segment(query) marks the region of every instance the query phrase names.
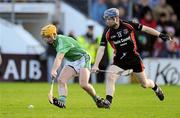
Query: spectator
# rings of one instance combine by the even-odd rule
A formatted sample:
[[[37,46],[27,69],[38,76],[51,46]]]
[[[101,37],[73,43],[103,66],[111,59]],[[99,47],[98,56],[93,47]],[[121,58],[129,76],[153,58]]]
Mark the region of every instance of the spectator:
[[[126,18],[126,21],[129,15],[129,6],[130,8],[129,0],[121,0],[120,2],[120,6],[118,8],[121,10],[120,8],[124,9],[124,16],[123,16],[125,20]]]
[[[154,10],[154,16],[156,20],[158,20],[160,16],[160,14],[164,13],[165,15],[166,20],[169,21],[170,19],[171,14],[175,12],[174,11],[172,7],[168,4],[167,5],[166,0],[160,0],[160,1],[159,5],[156,6]]]
[[[93,24],[88,24],[87,31],[85,34],[78,37],[77,40],[81,46],[85,49],[86,49],[86,52],[87,50],[90,55],[91,57],[91,63],[94,64],[95,56],[96,56],[96,52],[98,47],[96,46],[98,46],[97,41],[94,36],[94,28]]]
[[[144,16],[140,21],[141,24],[144,25],[148,26],[152,28],[156,29],[157,25],[157,22],[153,19],[153,15],[151,10],[150,10],[146,12]]]
[[[151,9],[149,5],[149,0],[140,0],[139,6],[138,6],[140,10],[138,11],[140,11],[140,15],[139,19],[143,18],[147,11],[150,11]]]
[[[171,13],[170,22],[170,26],[171,26],[175,28],[175,34],[176,36],[180,36],[180,21],[178,21],[178,18],[176,14],[174,12],[172,15]]]
[[[172,37],[173,41],[170,41],[166,42],[167,52],[167,57],[173,58],[177,58],[178,56],[178,49],[180,42],[179,44],[179,40],[175,35],[175,31],[174,27],[168,26],[170,27],[166,27],[166,31],[169,35],[170,36]]]
[[[139,6],[139,4],[135,3],[133,5],[132,12],[133,18],[139,19],[140,18],[140,14],[141,12]]]
[[[153,9],[154,8],[159,4],[160,0],[149,0],[149,6]]]
[[[95,60],[97,50],[98,46],[98,44],[96,38],[94,36],[94,25],[92,24],[88,24],[87,28],[87,32],[85,34],[78,37],[77,40],[81,47],[85,49],[89,54],[91,57],[91,65],[93,65]],[[95,83],[96,79],[96,75],[95,74],[91,74],[91,75],[90,79],[92,83]]]
[[[68,36],[73,38],[73,39],[77,40],[75,34],[75,32],[74,31],[70,31],[68,35]]]
[[[134,2],[132,11],[133,13],[133,17],[138,19],[138,20],[143,18],[145,13],[150,10],[151,10],[150,6],[149,5],[149,1],[147,0],[141,0],[138,2]]]
[[[147,34],[142,32],[140,33],[141,32],[136,32],[137,36],[137,41],[138,51],[140,54],[142,58],[149,57],[153,56],[152,55],[153,49],[153,45],[155,41],[155,37],[153,36],[147,35]]]
[[[153,57],[165,57],[166,50],[165,49],[165,44],[159,37],[155,42],[153,46]]]
[[[143,32],[139,32],[138,34],[137,32],[137,37],[138,41],[137,41],[139,49],[139,52],[142,57],[143,58],[152,56],[154,41],[155,43],[156,38]],[[148,26],[152,28],[156,29],[157,25],[156,21],[153,18],[152,11],[150,10],[148,11],[144,14],[144,16],[140,21],[141,24],[144,25]]]
[[[157,22],[157,30],[161,32],[166,32],[165,29],[166,25],[167,27],[169,23],[169,21],[167,21],[165,13],[161,13],[160,16],[159,20]]]
[[[54,21],[51,23],[57,27],[57,32],[58,34],[62,34],[63,35],[64,34],[60,27],[60,23],[58,21]]]
[[[93,20],[97,21],[98,23],[104,26],[105,26],[104,22],[102,17],[104,12],[107,8],[105,1],[106,0],[97,0],[99,1],[95,1],[92,6],[91,16]]]
[[[119,12],[119,17],[124,20],[127,20],[126,13],[126,9],[125,11],[124,7],[120,6],[119,8],[118,6]]]
[[[107,4],[108,8],[118,8],[120,5],[120,1],[118,0],[107,0]]]

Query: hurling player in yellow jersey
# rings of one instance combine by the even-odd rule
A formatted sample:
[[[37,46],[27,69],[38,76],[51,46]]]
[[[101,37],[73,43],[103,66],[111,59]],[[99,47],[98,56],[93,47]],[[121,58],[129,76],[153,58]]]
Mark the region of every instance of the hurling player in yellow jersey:
[[[41,35],[44,41],[54,47],[57,53],[51,72],[51,77],[53,78],[57,78],[58,84],[59,99],[55,98],[53,100],[53,104],[61,108],[65,108],[66,106],[66,98],[68,94],[67,84],[68,80],[69,80],[77,75],[79,75],[79,83],[82,88],[92,97],[98,108],[103,107],[102,102],[102,98],[98,97],[96,94],[95,90],[91,84],[89,84],[90,70],[90,64],[91,62],[89,54],[82,48],[80,46],[77,42],[77,41],[70,37],[69,37],[62,35],[58,35],[56,30],[57,30],[55,26],[51,24],[44,26],[41,30]],[[65,59],[69,61],[65,64],[60,74],[58,75],[57,76],[57,71],[60,66],[63,59],[63,58],[67,58]]]

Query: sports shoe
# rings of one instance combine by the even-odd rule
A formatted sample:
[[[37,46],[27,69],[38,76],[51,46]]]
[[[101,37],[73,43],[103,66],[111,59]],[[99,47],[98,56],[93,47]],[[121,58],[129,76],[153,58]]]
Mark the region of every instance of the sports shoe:
[[[162,90],[158,85],[156,90],[155,91],[157,97],[158,95],[158,97],[162,102],[164,99],[164,95]]]
[[[104,107],[103,103],[104,99],[100,97],[97,97],[95,101],[96,102],[96,106],[99,108],[103,108]]]
[[[63,101],[59,100],[58,99],[54,97],[53,100],[53,104],[58,107],[61,108],[66,108],[65,103]]]
[[[110,106],[111,104],[106,98],[103,102],[103,104],[104,108],[109,109],[110,109]]]

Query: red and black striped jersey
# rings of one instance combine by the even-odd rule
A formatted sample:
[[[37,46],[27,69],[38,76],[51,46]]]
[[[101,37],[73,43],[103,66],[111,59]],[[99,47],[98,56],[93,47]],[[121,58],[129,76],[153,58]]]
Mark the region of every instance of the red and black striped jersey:
[[[141,31],[142,27],[142,25],[137,23],[134,23],[130,21],[120,21],[120,25],[118,29],[115,29],[107,27],[105,28],[103,33],[100,45],[102,46],[106,46],[108,41],[114,50],[114,54],[119,57],[119,56],[122,57],[125,53],[134,52],[136,53],[137,48],[136,47],[135,31]]]

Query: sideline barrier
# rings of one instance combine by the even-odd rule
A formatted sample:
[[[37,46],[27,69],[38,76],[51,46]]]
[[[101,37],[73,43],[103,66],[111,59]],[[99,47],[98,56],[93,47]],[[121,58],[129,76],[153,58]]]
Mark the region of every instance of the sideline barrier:
[[[1,69],[2,73],[0,77],[0,81],[47,81],[47,67],[46,60],[40,60],[39,55],[27,55],[9,54],[2,54],[3,64],[2,62]]]
[[[145,70],[149,78],[156,82],[158,84],[162,85],[167,84],[165,85],[171,84],[176,85],[180,85],[180,60],[178,59],[174,59],[158,58],[145,58],[143,61],[145,66]]]

